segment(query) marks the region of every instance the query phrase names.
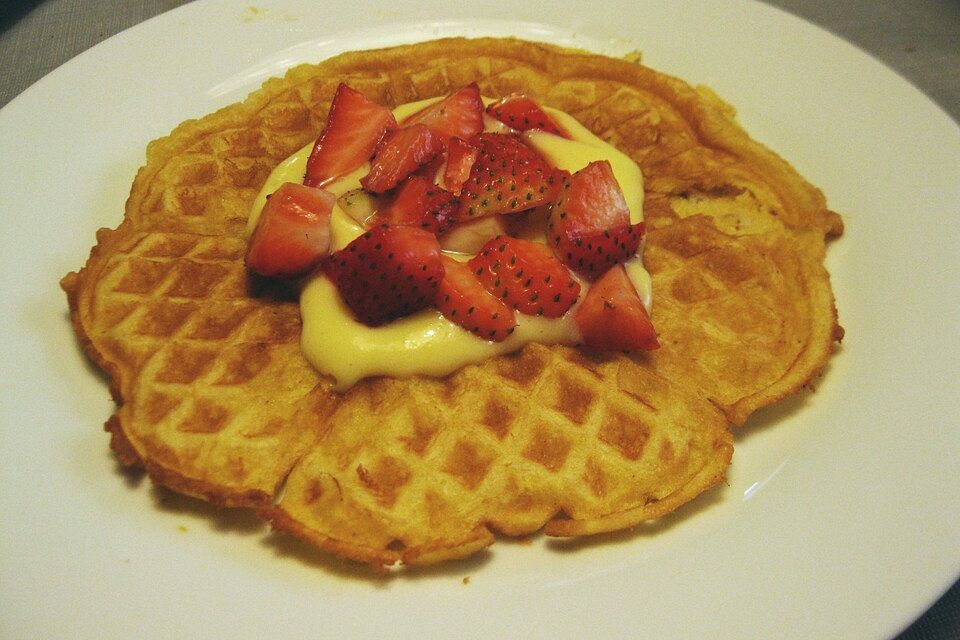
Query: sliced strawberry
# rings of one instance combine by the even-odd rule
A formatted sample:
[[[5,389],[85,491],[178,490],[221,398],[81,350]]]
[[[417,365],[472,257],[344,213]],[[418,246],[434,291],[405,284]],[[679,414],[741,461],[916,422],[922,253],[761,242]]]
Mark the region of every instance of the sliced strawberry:
[[[559,187],[556,171],[535,151],[514,136],[494,133],[482,133],[471,141],[479,146],[480,152],[461,191],[460,219],[522,211],[553,200]]]
[[[638,250],[644,229],[643,223],[631,224],[629,209],[608,161],[596,161],[565,179],[554,203],[547,227],[548,241],[557,255],[569,267],[589,278],[598,277],[611,267],[632,257]]]
[[[651,350],[659,347],[656,333],[647,313],[632,283],[621,264],[611,268],[588,289],[584,299],[575,312],[575,320],[583,336],[584,344],[597,349],[612,351]]]
[[[338,87],[331,105],[325,129],[318,138],[308,159],[304,181],[307,186],[321,186],[356,169],[369,160],[378,144],[388,130],[396,128],[397,124],[392,112],[388,109],[369,100],[359,92],[342,83]]]
[[[302,275],[316,267],[329,252],[330,238],[330,217],[336,197],[327,191],[294,183],[284,183],[268,198],[249,241],[245,261],[249,269],[263,276],[292,278]]]
[[[563,241],[558,244],[558,254],[566,265],[585,277],[593,279],[605,273],[607,269],[623,262],[635,255],[643,238],[645,227],[643,223],[628,225],[581,236],[568,241]]]
[[[449,142],[445,169],[443,178],[444,186],[450,191],[459,195],[461,188],[470,175],[470,171],[480,152],[478,148],[458,137],[452,137]]]
[[[431,105],[414,114],[402,122],[405,126],[417,123],[425,124],[441,137],[445,146],[450,138],[455,136],[465,140],[469,139],[483,130],[483,105],[477,83],[471,83],[442,100]]]
[[[528,315],[541,315],[551,318],[561,317],[577,301],[581,286],[546,246],[539,243],[506,236],[501,236],[490,241],[468,263],[476,276],[488,290],[515,310]]]
[[[414,227],[380,225],[361,235],[343,249],[331,255],[327,263],[327,273],[337,288],[343,300],[361,322],[371,326],[377,326],[433,305],[443,272],[439,245],[433,233]]]
[[[537,129],[564,137],[569,137],[556,123],[534,100],[523,94],[513,94],[489,105],[486,109],[486,113],[517,131],[526,131],[532,129]]]
[[[421,176],[427,178],[432,182],[441,186],[442,172],[445,162],[445,154],[441,151],[431,160],[410,174],[412,176]]]
[[[398,189],[394,198],[390,205],[376,216],[377,222],[395,225],[417,226],[437,234],[445,231],[454,223],[458,205],[456,196],[436,185],[430,180],[422,176],[414,175],[407,178]]]
[[[382,193],[395,187],[406,177],[432,161],[443,149],[439,137],[424,124],[415,124],[392,131],[386,135],[376,151],[369,173],[360,180],[362,188],[375,193]]]
[[[447,319],[484,339],[499,342],[504,340],[513,333],[516,322],[513,311],[499,299],[487,290],[474,274],[469,266],[443,255],[444,275],[437,294],[436,306]]]

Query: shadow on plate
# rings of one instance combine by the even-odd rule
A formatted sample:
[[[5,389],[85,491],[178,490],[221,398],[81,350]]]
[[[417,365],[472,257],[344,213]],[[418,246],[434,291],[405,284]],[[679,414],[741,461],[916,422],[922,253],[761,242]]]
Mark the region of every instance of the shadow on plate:
[[[263,541],[264,546],[272,549],[278,557],[290,558],[309,566],[335,575],[342,578],[358,579],[382,587],[401,581],[409,581],[444,577],[449,578],[460,578],[479,570],[492,559],[492,554],[488,549],[461,560],[420,567],[400,566],[383,571],[379,571],[361,563],[334,556],[302,540],[284,532],[271,532]]]
[[[673,528],[685,521],[700,516],[728,498],[727,487],[723,484],[708,490],[691,501],[684,504],[671,513],[659,519],[647,521],[629,529],[594,535],[569,538],[547,538],[546,549],[565,554],[579,552],[603,546],[630,542],[637,539],[665,535]]]
[[[842,353],[842,345],[837,344],[835,348],[835,354],[827,364],[821,374],[805,387],[794,394],[756,411],[739,427],[733,427],[732,431],[736,445],[743,442],[754,434],[770,428],[774,428],[799,413],[809,403],[816,400],[817,387],[830,384],[830,371],[833,366],[834,358]],[[734,454],[734,465],[736,461],[736,454]]]
[[[267,530],[267,524],[255,514],[252,510],[243,508],[223,508],[217,507],[200,499],[180,494],[159,485],[153,484],[151,488],[152,496],[157,507],[162,511],[174,514],[189,516],[206,520],[215,531],[243,535],[258,535]]]
[[[527,536],[513,537],[498,535],[495,546],[463,559],[423,567],[401,566],[380,571],[365,564],[336,556],[290,534],[271,530],[268,523],[259,517],[253,510],[244,508],[220,508],[199,499],[179,494],[162,486],[151,485],[151,495],[158,509],[165,512],[206,521],[213,530],[221,533],[258,537],[262,546],[281,558],[291,559],[304,565],[341,578],[359,580],[382,588],[397,582],[442,578],[463,578],[466,585],[470,573],[478,572],[491,562],[498,547],[542,545],[549,552],[568,554],[611,545],[628,543],[637,539],[667,534],[669,530],[688,519],[697,517],[725,499],[725,487],[721,486],[704,494],[665,517],[639,525],[629,530],[575,538],[548,538],[539,533]],[[118,464],[118,473],[131,488],[138,486],[147,476],[142,470],[124,468]]]

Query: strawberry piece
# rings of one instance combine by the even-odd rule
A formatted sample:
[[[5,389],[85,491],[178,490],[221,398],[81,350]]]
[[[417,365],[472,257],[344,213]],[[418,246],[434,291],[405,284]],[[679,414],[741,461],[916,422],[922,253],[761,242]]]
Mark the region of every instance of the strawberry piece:
[[[455,195],[439,187],[423,176],[414,175],[409,177],[402,183],[390,205],[376,216],[377,222],[396,225],[416,226],[438,234],[444,232],[454,223],[459,201]]]
[[[325,129],[318,138],[308,159],[304,181],[307,186],[322,186],[356,169],[369,160],[386,132],[397,127],[396,120],[390,110],[369,100],[359,92],[341,82],[331,104]]]
[[[522,94],[513,94],[489,105],[486,109],[486,113],[515,130],[522,131],[537,129],[564,137],[570,138],[557,124],[534,100]]]
[[[361,322],[370,326],[377,326],[427,307],[433,304],[443,272],[439,245],[433,233],[414,227],[380,225],[361,235],[341,250],[331,255],[327,262],[327,273],[337,288],[343,300]]]
[[[645,228],[643,222],[583,235],[570,240],[558,242],[558,253],[566,265],[588,279],[593,279],[606,272],[610,267],[624,262],[636,254],[644,234]]]
[[[410,174],[412,176],[421,176],[426,178],[442,187],[441,180],[442,176],[441,171],[444,167],[445,161],[445,154],[441,151],[434,158]]]
[[[437,294],[436,306],[447,319],[480,337],[495,342],[503,341],[513,333],[516,322],[513,311],[499,299],[487,290],[474,274],[469,266],[443,255],[444,275]]]
[[[578,300],[580,285],[563,265],[544,244],[506,236],[502,236],[489,241],[468,263],[476,276],[487,289],[515,310],[528,315],[541,315],[550,318],[561,317]]]
[[[596,161],[572,175],[564,178],[547,224],[548,241],[559,258],[569,267],[588,278],[596,278],[612,266],[623,262],[637,253],[644,231],[643,223],[631,224],[629,209],[608,161]]]
[[[390,132],[385,136],[375,154],[369,173],[359,181],[364,189],[376,193],[382,193],[395,187],[405,178],[433,160],[444,149],[440,140],[425,124],[416,124]]]
[[[303,275],[316,267],[329,252],[330,238],[330,217],[336,197],[327,191],[294,183],[285,183],[268,197],[248,244],[245,262],[249,269],[263,276],[291,278]]]
[[[461,188],[470,175],[470,171],[480,152],[478,148],[458,137],[453,137],[449,140],[446,164],[443,179],[445,187],[450,191],[459,195]]]
[[[623,266],[618,265],[611,268],[588,289],[584,299],[575,312],[574,317],[583,337],[584,344],[593,348],[610,351],[650,350],[657,349],[659,344],[653,325],[638,295]]]
[[[467,180],[462,187],[459,217],[463,219],[489,215],[519,212],[553,200],[560,183],[555,170],[535,151],[513,136],[504,134],[484,133],[471,140],[480,147],[480,154],[472,166]]]
[[[419,123],[425,124],[442,138],[444,146],[454,135],[466,141],[483,130],[483,106],[478,85],[471,83],[445,98],[419,111],[403,121],[404,126]]]

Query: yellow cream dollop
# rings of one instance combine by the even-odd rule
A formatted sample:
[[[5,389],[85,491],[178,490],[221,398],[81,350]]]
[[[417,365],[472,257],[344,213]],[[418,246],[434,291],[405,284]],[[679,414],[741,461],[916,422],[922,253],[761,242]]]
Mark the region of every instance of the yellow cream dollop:
[[[369,327],[355,319],[328,278],[319,274],[310,277],[301,294],[300,303],[303,325],[301,348],[306,358],[320,371],[334,377],[334,389],[345,390],[363,378],[381,375],[399,377],[418,375],[443,376],[469,364],[514,351],[531,341],[552,344],[574,344],[580,341],[580,334],[572,315],[576,306],[561,318],[553,319],[516,314],[517,328],[508,339],[498,343],[481,339],[448,320],[434,309],[428,309],[379,327]],[[523,134],[525,140],[553,165],[573,173],[594,161],[609,160],[627,202],[633,224],[643,220],[643,175],[633,160],[596,136],[567,114],[553,109],[546,109],[550,115],[573,139],[569,139],[540,131],[529,131]],[[252,232],[267,196],[285,182],[302,182],[312,141],[278,165],[267,179],[251,208],[248,232]],[[364,232],[363,228],[337,205],[331,215],[331,252],[340,249]],[[627,272],[648,309],[650,304],[650,279],[638,255],[626,263]],[[359,187],[359,181],[370,169],[366,165],[326,186],[327,190],[338,196]],[[435,98],[399,106],[394,112],[398,122],[439,99]],[[486,130],[496,130],[503,126],[485,116]]]

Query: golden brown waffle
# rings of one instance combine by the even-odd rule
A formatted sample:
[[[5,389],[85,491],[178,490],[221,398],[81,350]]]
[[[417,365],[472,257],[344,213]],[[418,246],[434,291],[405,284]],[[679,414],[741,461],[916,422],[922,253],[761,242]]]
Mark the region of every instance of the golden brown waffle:
[[[124,463],[142,465],[159,484],[221,504],[256,507],[275,524],[330,551],[377,565],[432,562],[468,555],[492,543],[492,533],[579,535],[622,529],[668,513],[721,480],[733,452],[729,425],[742,423],[753,410],[798,390],[819,373],[841,334],[823,261],[825,237],[841,233],[840,218],[827,209],[822,195],[777,156],[751,140],[733,121],[731,109],[712,95],[635,63],[513,40],[452,40],[342,55],[319,64],[297,67],[238,104],[184,125],[149,146],[118,230],[101,232],[85,268],[63,279],[78,335],[95,361],[109,373],[118,409],[107,425],[115,451]],[[657,352],[629,357],[538,345],[461,370],[446,379],[370,379],[341,396],[301,357],[296,293],[250,277],[243,268],[243,232],[251,200],[273,166],[320,133],[335,87],[343,80],[385,106],[445,94],[475,80],[490,97],[522,90],[545,104],[565,110],[637,160],[647,177],[647,263],[654,281],[654,320],[664,346]]]
[[[113,435],[112,445],[124,463],[144,465],[155,479],[177,490],[225,505],[268,505],[290,467],[318,437],[321,422],[334,400],[327,392],[311,393],[318,376],[299,354],[300,319],[295,302],[256,291],[256,282],[248,280],[242,260],[246,243],[237,238],[131,229],[127,222],[119,231],[99,233],[99,244],[85,270],[64,279],[76,321],[91,355],[112,376],[112,392],[120,407],[107,426]]]
[[[515,355],[468,367],[445,380],[377,380],[347,394],[330,419],[332,430],[293,471],[273,520],[334,552],[367,561],[421,563],[466,555],[493,541],[490,529],[513,535],[531,533],[546,525],[548,534],[579,535],[620,529],[669,512],[721,478],[733,449],[721,414],[704,399],[677,389],[649,369],[618,358],[589,356],[570,349],[534,345]]]

